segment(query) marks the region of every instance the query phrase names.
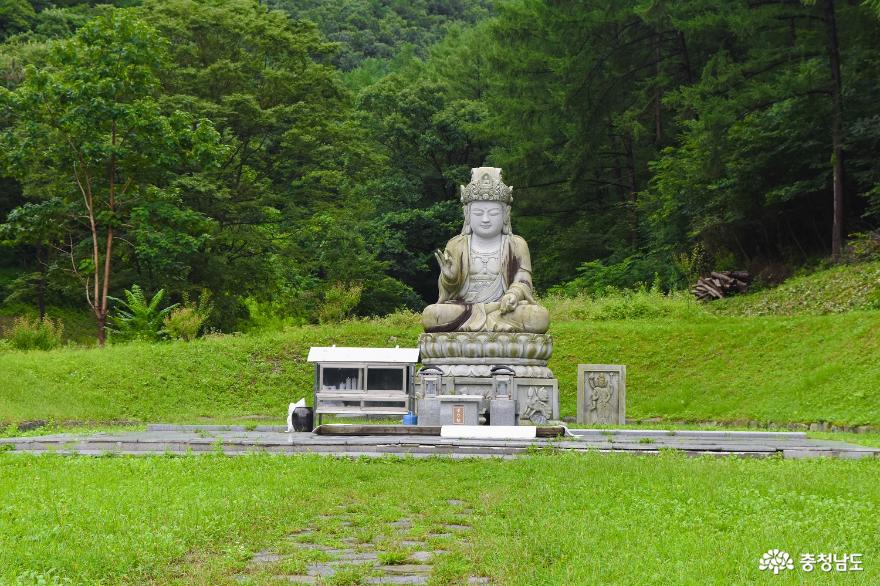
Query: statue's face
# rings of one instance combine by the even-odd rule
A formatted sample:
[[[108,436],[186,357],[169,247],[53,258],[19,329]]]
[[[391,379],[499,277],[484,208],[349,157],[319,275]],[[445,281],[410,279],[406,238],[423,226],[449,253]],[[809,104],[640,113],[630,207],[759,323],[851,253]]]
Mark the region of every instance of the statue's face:
[[[470,217],[469,219],[470,227],[473,233],[483,238],[492,238],[501,234],[504,222],[504,206],[501,202],[489,201],[475,201],[470,204]]]

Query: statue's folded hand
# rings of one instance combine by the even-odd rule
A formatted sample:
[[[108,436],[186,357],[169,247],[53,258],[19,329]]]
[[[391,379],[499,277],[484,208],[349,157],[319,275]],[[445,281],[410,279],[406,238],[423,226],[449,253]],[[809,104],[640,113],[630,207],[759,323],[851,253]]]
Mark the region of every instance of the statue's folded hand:
[[[500,310],[502,314],[507,313],[515,309],[518,303],[518,299],[516,295],[512,293],[507,293],[501,298],[500,305]]]

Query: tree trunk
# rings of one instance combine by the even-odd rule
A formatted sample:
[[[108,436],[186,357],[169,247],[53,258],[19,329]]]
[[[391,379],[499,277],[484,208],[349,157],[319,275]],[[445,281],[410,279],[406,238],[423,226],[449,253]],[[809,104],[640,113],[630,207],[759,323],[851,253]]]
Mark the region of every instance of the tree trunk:
[[[639,223],[637,201],[638,187],[636,177],[636,166],[634,154],[633,138],[628,130],[623,138],[624,147],[627,157],[627,180],[629,188],[627,199],[629,234],[630,244],[634,250],[638,247],[639,233]]]
[[[111,223],[107,229],[102,276],[100,278],[99,265],[97,261],[95,265],[95,310],[98,326],[98,344],[103,347],[106,340],[106,322],[108,313],[109,285],[111,270],[114,230]],[[116,194],[116,153],[111,154],[108,170],[109,191],[107,204],[111,214],[115,214]],[[111,131],[111,144],[115,147],[117,143],[116,124],[114,120]],[[97,230],[92,237],[97,241]]]
[[[655,82],[657,85],[655,89],[654,105],[655,137],[655,144],[659,146],[662,140],[662,96],[663,94],[660,80],[661,74],[661,62],[662,56],[661,47],[662,31],[658,28],[654,46],[656,63],[655,68]]]
[[[842,125],[842,83],[841,79],[839,45],[834,6],[834,0],[824,0],[824,18],[828,43],[827,47],[832,80],[832,151],[833,179],[833,210],[832,233],[832,259],[836,262],[840,260],[843,238],[844,208],[844,155],[843,151],[844,135]]]
[[[102,314],[98,313],[96,314],[97,328],[97,340],[100,347],[104,347],[106,340],[106,313]]]
[[[678,36],[683,63],[682,64],[685,75],[685,80],[688,85],[693,84],[693,75],[686,38],[682,31],[678,31]]]
[[[37,245],[37,259],[39,266],[39,276],[37,284],[37,299],[40,321],[44,320],[46,316],[46,289],[47,285],[48,253],[43,245]]]

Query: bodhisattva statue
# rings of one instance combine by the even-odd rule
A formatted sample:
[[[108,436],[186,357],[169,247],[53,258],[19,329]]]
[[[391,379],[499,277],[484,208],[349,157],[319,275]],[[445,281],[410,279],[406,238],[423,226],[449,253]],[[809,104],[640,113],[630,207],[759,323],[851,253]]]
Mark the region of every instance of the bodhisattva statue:
[[[532,293],[531,260],[526,240],[512,233],[510,217],[512,187],[504,185],[499,168],[484,167],[472,169],[471,183],[460,188],[464,214],[464,226],[461,234],[449,240],[444,250],[435,252],[441,271],[439,279],[439,301],[423,310],[422,321],[426,332],[478,331],[545,333],[549,326],[549,315],[546,309],[536,303]]]

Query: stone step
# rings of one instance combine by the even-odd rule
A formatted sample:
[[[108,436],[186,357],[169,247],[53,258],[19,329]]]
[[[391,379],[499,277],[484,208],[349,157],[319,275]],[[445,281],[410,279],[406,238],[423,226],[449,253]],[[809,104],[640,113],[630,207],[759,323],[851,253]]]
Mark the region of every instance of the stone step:
[[[258,432],[217,431],[206,435],[205,431],[169,431],[96,433],[91,435],[63,434],[0,439],[0,446],[12,445],[12,452],[100,455],[107,454],[145,455],[170,453],[183,455],[220,452],[230,455],[257,453],[309,453],[356,457],[360,456],[407,455],[414,457],[448,456],[453,458],[488,457],[516,457],[530,453],[535,448],[570,451],[625,452],[641,454],[657,454],[661,448],[674,448],[690,455],[700,455],[765,457],[780,454],[787,458],[831,457],[844,458],[879,457],[880,449],[829,440],[813,440],[798,432],[699,432],[654,430],[647,436],[645,430],[578,430],[578,437],[556,442],[541,440],[456,440],[433,437],[379,436],[364,437]]]

